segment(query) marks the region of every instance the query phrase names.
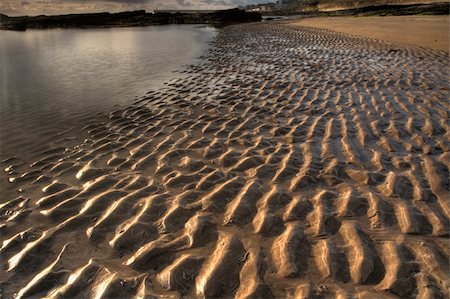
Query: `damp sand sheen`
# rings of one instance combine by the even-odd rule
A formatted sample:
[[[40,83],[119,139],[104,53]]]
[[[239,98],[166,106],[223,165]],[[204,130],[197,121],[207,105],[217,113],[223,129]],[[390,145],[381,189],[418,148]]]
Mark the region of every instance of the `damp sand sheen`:
[[[0,287],[4,297],[99,298],[444,298],[449,296],[449,151],[448,52],[403,45],[319,29],[268,22],[230,26],[220,30],[203,61],[186,69],[186,77],[170,81],[165,88],[149,92],[147,96],[92,120],[84,129],[87,139],[74,146],[48,149],[32,164],[24,166],[19,158],[10,157],[2,161],[2,167],[11,173],[8,184],[1,182],[13,195],[1,203]]]

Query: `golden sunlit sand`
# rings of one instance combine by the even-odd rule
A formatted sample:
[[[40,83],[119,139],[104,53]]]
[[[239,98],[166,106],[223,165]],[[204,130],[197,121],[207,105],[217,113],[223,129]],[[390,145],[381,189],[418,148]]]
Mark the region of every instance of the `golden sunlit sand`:
[[[390,42],[430,48],[449,52],[450,20],[449,15],[441,16],[425,16],[427,15],[415,16],[385,16],[363,17],[323,17],[305,18],[300,20],[292,21],[292,24],[331,30],[352,35],[357,35],[384,40]]]
[[[448,258],[449,200],[449,149],[448,54],[430,49],[404,46],[319,29],[268,23],[228,26],[220,31],[204,61],[187,69],[187,78],[171,81],[165,89],[150,92],[147,97],[92,120],[85,129],[89,137],[77,146],[53,149],[42,154],[39,160],[25,167],[17,157],[4,160],[1,165],[11,173],[7,192],[12,198],[0,206],[1,258],[1,288],[4,296],[66,298],[148,298],[159,297],[218,298],[440,298],[449,296]]]

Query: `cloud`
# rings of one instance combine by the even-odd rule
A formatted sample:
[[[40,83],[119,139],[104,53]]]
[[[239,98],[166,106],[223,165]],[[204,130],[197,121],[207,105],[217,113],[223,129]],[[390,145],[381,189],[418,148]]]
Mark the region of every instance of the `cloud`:
[[[144,9],[148,11],[152,11],[157,8],[160,9],[223,9],[230,8],[242,5],[271,2],[270,0],[0,0],[0,12],[11,16],[16,15],[64,14],[71,13],[100,12],[108,11],[111,12],[116,12],[120,11]]]

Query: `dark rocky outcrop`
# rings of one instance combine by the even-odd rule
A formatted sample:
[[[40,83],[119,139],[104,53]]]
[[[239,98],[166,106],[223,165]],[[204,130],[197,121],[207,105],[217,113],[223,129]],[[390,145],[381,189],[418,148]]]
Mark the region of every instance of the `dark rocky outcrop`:
[[[328,11],[323,11],[324,14],[337,15],[355,15],[364,16],[377,15],[381,16],[396,15],[416,15],[420,14],[425,15],[445,15],[449,14],[450,5],[447,1],[442,3],[424,4],[401,5],[403,4],[393,5],[364,6],[362,7],[349,9],[339,10],[334,10],[330,7]]]
[[[261,21],[261,14],[256,12],[248,12],[238,9],[232,9],[230,10],[224,10],[207,13],[167,13],[161,12],[151,13],[147,13],[143,10],[117,13],[104,13],[74,14],[51,16],[44,15],[31,17],[27,16],[19,17],[11,17],[1,14],[0,19],[0,29],[13,30],[20,30],[44,28],[82,28],[105,27],[132,26],[160,25],[167,24],[208,24],[219,27],[237,23]]]
[[[414,15],[418,14],[437,15],[444,15],[449,14],[450,5],[449,1],[436,2],[430,3],[414,3],[421,1],[407,0],[360,0],[356,1],[352,0],[291,0],[283,3],[287,3],[277,10],[267,14],[274,15],[290,15],[297,14],[317,16],[338,16],[343,15],[349,16],[356,15],[360,16],[379,15]]]

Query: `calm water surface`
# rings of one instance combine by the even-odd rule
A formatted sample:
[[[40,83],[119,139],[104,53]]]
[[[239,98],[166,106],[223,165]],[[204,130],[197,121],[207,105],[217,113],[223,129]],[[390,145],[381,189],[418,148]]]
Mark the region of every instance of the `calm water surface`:
[[[215,35],[215,28],[187,25],[173,25],[129,28],[42,30],[31,30],[24,32],[0,31],[0,160],[13,155],[24,158],[31,157],[33,153],[46,149],[58,133],[76,126],[80,126],[96,113],[111,110],[114,105],[130,103],[136,96],[143,96],[148,91],[163,87],[163,83],[182,75],[173,72],[182,70],[185,65],[195,63],[196,59],[204,52],[209,42]]]

